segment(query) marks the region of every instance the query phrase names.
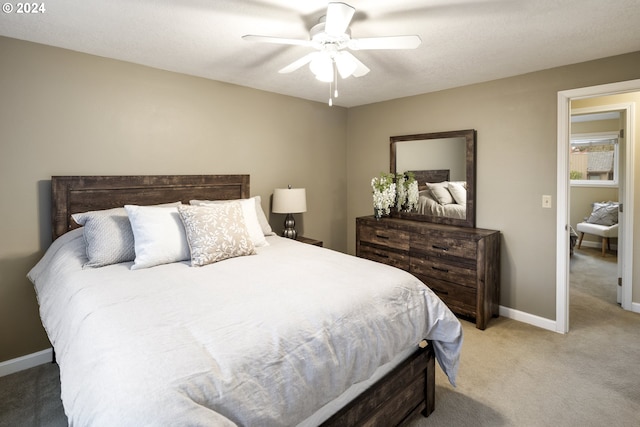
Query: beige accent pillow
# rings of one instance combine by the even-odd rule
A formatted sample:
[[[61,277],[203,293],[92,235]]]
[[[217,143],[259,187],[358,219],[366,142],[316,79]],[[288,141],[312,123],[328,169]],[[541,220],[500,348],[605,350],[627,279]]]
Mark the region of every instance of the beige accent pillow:
[[[267,242],[256,213],[256,202],[252,199],[235,199],[237,200],[225,201],[215,201],[209,202],[201,201],[198,203],[189,203],[192,204],[202,206],[207,206],[231,202],[240,204],[245,225],[247,229],[255,247],[268,246],[268,242]]]
[[[202,266],[235,257],[255,254],[255,247],[245,224],[242,209],[240,202],[230,202],[232,203],[214,204],[203,206],[183,205],[177,208],[183,222],[191,254],[191,266]]]
[[[448,188],[448,181],[437,183],[426,183],[427,187],[431,192],[434,198],[442,205],[454,203],[454,200]]]
[[[261,196],[255,196],[248,199],[220,200],[190,200],[190,205],[201,205],[217,203],[226,203],[234,201],[253,200],[255,203],[256,216],[260,227],[264,236],[276,235],[275,234],[272,229],[262,208],[261,203]],[[253,243],[257,246],[265,245],[266,239],[263,244],[256,243],[255,238]],[[246,217],[248,217],[244,211],[242,212],[245,213],[245,221],[250,221],[251,219]]]

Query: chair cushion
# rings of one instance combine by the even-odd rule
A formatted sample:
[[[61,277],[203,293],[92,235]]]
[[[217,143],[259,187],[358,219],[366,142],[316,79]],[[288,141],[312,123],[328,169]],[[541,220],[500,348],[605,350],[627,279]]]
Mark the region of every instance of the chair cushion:
[[[580,232],[609,238],[618,236],[618,224],[607,226],[585,222],[577,223],[576,229]]]

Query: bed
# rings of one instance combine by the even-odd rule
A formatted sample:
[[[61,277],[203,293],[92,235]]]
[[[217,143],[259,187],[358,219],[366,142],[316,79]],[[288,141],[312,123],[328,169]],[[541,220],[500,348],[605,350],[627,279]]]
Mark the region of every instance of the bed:
[[[419,214],[438,217],[443,217],[461,219],[466,218],[466,181],[455,182],[450,181],[450,172],[447,168],[437,170],[420,170],[410,171],[418,182],[419,197],[416,209]]]
[[[43,324],[52,343],[60,369],[62,401],[71,425],[259,425],[264,426],[303,425],[400,425],[419,413],[428,416],[434,408],[435,359],[454,385],[462,340],[461,324],[433,292],[405,271],[270,234],[258,198],[250,198],[249,175],[110,176],[52,177],[52,245],[28,275],[36,290]],[[97,231],[86,221],[83,228],[71,217],[86,218],[86,212],[102,214],[125,207],[135,239],[135,259],[91,267],[89,234]],[[224,222],[228,230],[237,226],[245,241],[257,241],[249,252],[199,264],[201,250],[188,215],[204,213],[233,219],[233,223]],[[173,229],[165,219],[179,211],[192,258],[142,265],[141,228],[164,224],[162,239],[168,239]],[[262,236],[255,237],[249,224],[248,201],[253,204]],[[140,223],[139,212],[150,214]]]

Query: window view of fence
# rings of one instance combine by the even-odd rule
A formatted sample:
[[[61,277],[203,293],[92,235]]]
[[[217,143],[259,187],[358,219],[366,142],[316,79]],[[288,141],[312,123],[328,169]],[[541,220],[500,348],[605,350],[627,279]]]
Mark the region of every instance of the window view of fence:
[[[618,179],[617,175],[618,139],[609,137],[603,138],[588,138],[572,137],[570,148],[570,179],[572,184],[589,183],[593,184],[595,181],[599,181],[603,184],[612,185],[617,185]]]

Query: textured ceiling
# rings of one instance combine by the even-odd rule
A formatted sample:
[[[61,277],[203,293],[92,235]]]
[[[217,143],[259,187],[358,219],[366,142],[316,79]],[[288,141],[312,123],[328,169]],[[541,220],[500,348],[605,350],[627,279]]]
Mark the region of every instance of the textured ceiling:
[[[333,104],[349,107],[496,79],[640,50],[640,0],[347,0],[357,10],[351,25],[352,38],[416,34],[422,38],[422,45],[416,50],[393,51],[383,50],[353,52],[371,71],[367,76],[339,80],[340,95]],[[245,34],[268,35],[291,38],[308,38],[308,31],[324,13],[328,1],[305,0],[54,0],[43,2],[47,11],[37,14],[2,13],[0,17],[0,35],[145,65],[153,67],[317,101],[327,102],[329,93],[328,84],[317,81],[306,66],[290,74],[279,74],[278,70],[309,52],[305,47],[252,43],[240,39]]]

